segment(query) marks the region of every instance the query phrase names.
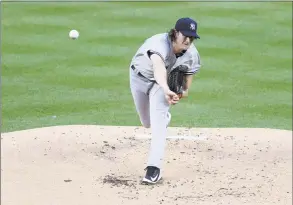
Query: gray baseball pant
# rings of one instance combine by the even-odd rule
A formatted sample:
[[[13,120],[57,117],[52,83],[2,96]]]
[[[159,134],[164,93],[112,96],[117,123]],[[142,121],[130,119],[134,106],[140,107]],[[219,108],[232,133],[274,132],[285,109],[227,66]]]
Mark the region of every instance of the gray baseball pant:
[[[165,98],[165,95],[162,88],[156,83],[150,81],[142,76],[141,76],[130,67],[130,87],[136,109],[140,119],[142,125],[147,128],[151,128],[152,137],[151,142],[147,166],[155,166],[161,169],[163,159],[166,141],[167,133],[167,127],[168,121],[167,114],[170,108],[170,106]]]

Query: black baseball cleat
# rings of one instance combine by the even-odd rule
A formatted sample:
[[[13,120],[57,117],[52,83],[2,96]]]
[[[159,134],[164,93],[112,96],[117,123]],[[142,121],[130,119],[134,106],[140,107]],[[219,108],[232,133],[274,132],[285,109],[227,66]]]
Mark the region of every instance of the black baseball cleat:
[[[156,167],[152,166],[148,166],[145,170],[147,170],[146,173],[146,174],[142,181],[142,184],[155,184],[162,178],[161,176],[160,169]]]

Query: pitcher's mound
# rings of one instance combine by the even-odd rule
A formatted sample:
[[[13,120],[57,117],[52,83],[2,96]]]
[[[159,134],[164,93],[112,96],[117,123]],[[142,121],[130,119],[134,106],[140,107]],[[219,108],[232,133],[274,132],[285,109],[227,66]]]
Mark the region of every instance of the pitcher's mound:
[[[131,127],[97,126],[91,126],[69,126],[51,127],[6,133],[1,135],[2,195],[1,204],[6,205],[151,205],[163,204],[168,205],[214,205],[219,204],[230,205],[269,205],[274,204],[291,205],[292,199],[292,131],[265,129],[241,129],[231,128],[227,129],[181,128],[169,128],[163,168],[163,180],[155,186],[141,186],[140,182],[145,173],[144,169],[146,165],[150,143],[150,129]]]

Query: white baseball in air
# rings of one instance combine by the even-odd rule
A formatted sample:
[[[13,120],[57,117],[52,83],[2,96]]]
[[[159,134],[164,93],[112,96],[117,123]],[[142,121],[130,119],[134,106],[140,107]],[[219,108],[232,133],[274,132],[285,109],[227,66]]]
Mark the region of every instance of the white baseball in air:
[[[69,37],[72,39],[77,39],[79,36],[79,32],[76,30],[71,30],[69,33]]]

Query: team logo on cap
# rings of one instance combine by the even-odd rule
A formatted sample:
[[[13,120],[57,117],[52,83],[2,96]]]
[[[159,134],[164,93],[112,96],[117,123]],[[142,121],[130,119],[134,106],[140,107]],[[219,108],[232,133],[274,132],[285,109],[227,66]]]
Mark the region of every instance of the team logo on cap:
[[[195,25],[196,24],[192,23],[191,22],[190,27],[191,30],[195,30]]]

